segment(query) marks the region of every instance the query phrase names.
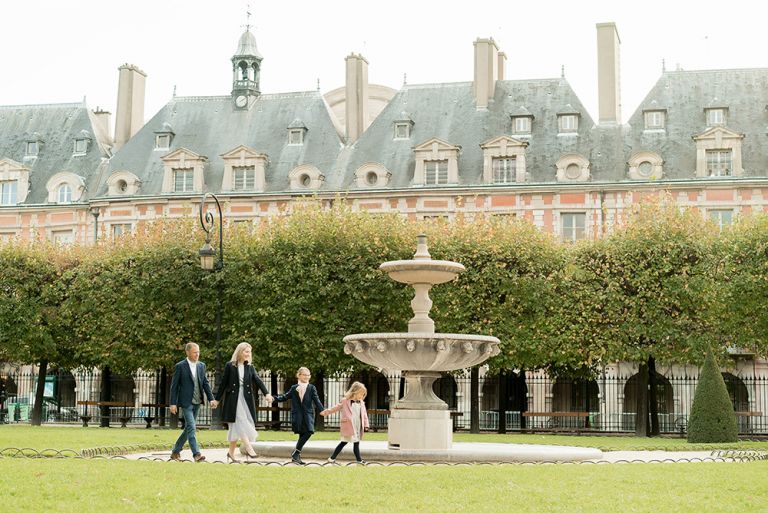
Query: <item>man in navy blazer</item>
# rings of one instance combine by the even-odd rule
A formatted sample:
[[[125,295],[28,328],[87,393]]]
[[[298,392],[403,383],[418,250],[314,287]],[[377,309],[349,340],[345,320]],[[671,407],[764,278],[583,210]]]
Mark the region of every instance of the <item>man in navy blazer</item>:
[[[171,454],[171,460],[180,460],[180,453],[187,439],[195,461],[199,462],[206,459],[201,453],[196,438],[196,417],[200,406],[206,397],[210,403],[212,408],[216,408],[218,404],[214,397],[207,379],[205,364],[199,361],[200,350],[198,345],[190,342],[185,345],[186,358],[175,365],[171,386],[170,412],[175,415],[180,408],[185,424],[184,429],[174,445]]]

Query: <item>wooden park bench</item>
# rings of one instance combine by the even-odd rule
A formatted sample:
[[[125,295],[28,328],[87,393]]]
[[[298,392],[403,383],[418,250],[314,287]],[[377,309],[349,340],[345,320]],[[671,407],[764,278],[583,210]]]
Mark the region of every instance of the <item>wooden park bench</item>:
[[[80,417],[83,423],[83,427],[88,427],[88,423],[93,417],[87,414],[87,408],[91,406],[102,407],[118,407],[123,408],[123,416],[119,418],[122,427],[127,427],[127,422],[132,418],[128,416],[126,409],[134,406],[134,402],[106,401],[77,401],[78,405],[86,406],[85,415],[81,415]],[[109,415],[105,416],[101,416],[106,418],[109,423]]]
[[[152,423],[156,417],[151,416],[151,410],[147,410],[147,415],[143,417],[146,423],[146,429],[150,429]],[[142,403],[142,407],[147,408],[167,408],[168,406],[167,404],[151,403]],[[159,412],[158,415],[159,418]]]
[[[556,419],[565,418],[584,418],[584,428],[589,428],[589,412],[542,412],[526,411],[522,413],[522,417],[550,417],[552,425],[551,428],[555,429],[560,428],[559,423]],[[581,429],[576,426],[577,433]]]
[[[278,418],[278,420],[274,420],[270,419],[265,421],[257,421],[256,424],[257,427],[261,427],[266,429],[279,430],[284,422]],[[259,406],[261,407],[256,407],[257,413],[261,411],[275,412],[276,411],[290,411],[290,408],[283,407],[265,406]]]

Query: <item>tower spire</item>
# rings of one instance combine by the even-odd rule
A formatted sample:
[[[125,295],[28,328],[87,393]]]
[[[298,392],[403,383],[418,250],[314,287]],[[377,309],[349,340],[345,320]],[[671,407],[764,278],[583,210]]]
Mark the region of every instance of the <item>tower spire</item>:
[[[250,32],[251,24],[250,18],[251,16],[250,5],[246,12],[247,21],[245,30],[239,38],[237,50],[231,59],[233,75],[232,99],[236,109],[246,109],[250,107],[255,99],[260,94],[259,83],[261,62],[263,58],[258,50],[255,36]]]

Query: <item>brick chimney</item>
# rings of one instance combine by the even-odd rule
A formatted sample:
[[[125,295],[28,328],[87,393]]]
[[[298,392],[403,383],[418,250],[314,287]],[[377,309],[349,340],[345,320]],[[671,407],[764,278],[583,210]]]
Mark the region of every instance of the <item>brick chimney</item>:
[[[143,126],[144,118],[145,82],[146,74],[134,65],[125,64],[119,67],[119,78],[117,104],[115,119],[115,149],[119,149],[123,145]]]
[[[620,76],[619,68],[620,62],[620,39],[614,22],[596,24],[597,32],[598,90],[599,124],[621,124]]]
[[[368,126],[368,99],[369,95],[368,80],[368,62],[362,55],[352,53],[345,58],[346,64],[346,89],[345,93],[346,119],[346,137],[348,145],[355,142]]]

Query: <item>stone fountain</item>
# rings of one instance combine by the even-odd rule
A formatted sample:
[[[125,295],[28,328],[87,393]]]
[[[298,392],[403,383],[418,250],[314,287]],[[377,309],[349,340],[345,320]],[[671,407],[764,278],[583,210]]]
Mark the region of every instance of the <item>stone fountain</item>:
[[[478,335],[435,333],[435,324],[428,314],[433,304],[428,294],[432,286],[450,281],[466,269],[462,264],[450,261],[432,260],[427,248],[427,237],[419,234],[416,252],[413,259],[385,262],[379,266],[392,280],[414,286],[415,296],[411,304],[415,316],[408,322],[408,333],[377,333],[348,335],[344,339],[346,353],[369,365],[389,370],[400,370],[407,383],[405,396],[394,404],[389,420],[388,441],[390,449],[427,450],[449,450],[452,445],[452,423],[447,404],[434,394],[432,386],[441,373],[475,366],[498,354],[499,341],[496,337]]]

